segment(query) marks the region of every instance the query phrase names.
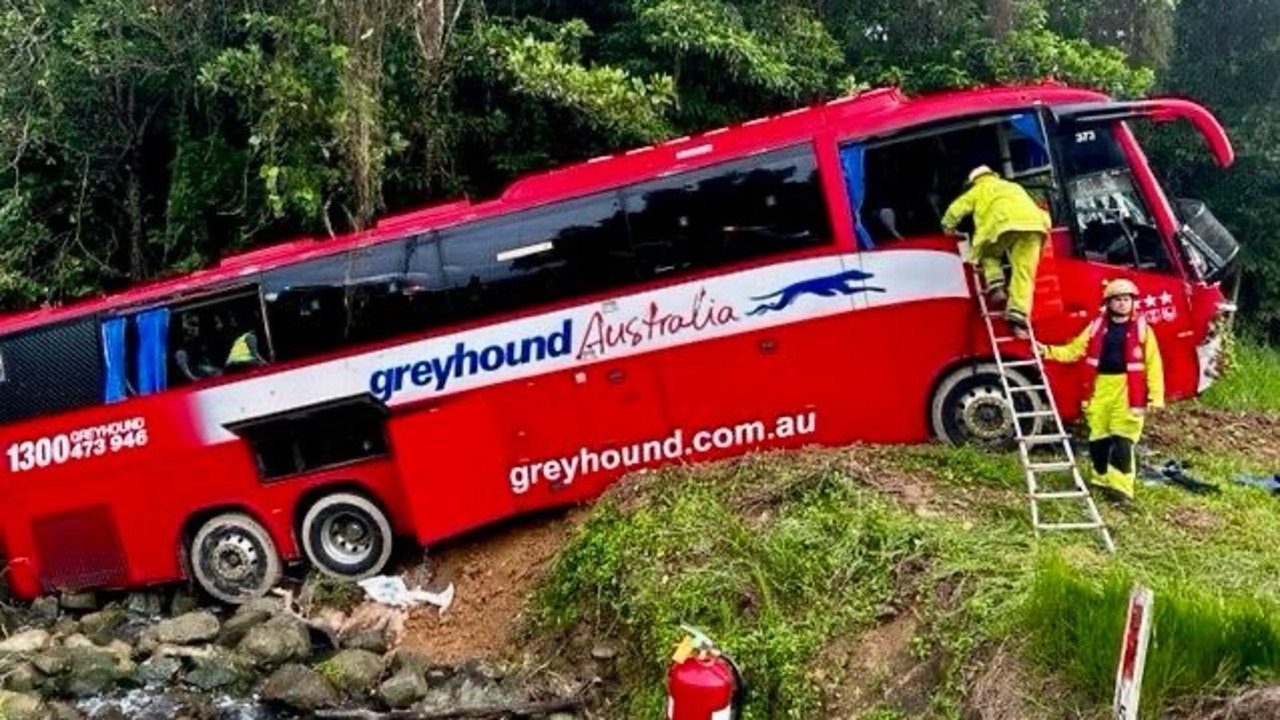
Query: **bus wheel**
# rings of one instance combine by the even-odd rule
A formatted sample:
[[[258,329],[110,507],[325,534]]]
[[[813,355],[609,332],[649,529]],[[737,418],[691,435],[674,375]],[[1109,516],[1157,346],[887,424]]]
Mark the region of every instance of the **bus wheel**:
[[[347,493],[337,493],[322,498],[308,509],[302,522],[301,533],[304,551],[314,566],[322,572],[331,576],[351,580],[359,580],[375,575],[382,570],[389,560],[393,549],[393,539],[391,527],[385,515],[375,504],[360,496]]]
[[[1013,418],[1005,401],[997,366],[991,363],[982,363],[955,370],[940,383],[932,399],[930,413],[931,428],[934,436],[956,444],[973,444],[988,448],[1007,449],[1012,446],[1014,439]],[[1031,412],[1049,409],[1038,393],[1016,393],[1014,399],[1018,412]],[[1045,418],[1022,420],[1023,435],[1038,434]],[[1029,382],[1021,374],[1011,373],[1010,382],[1012,386],[1029,386]]]
[[[237,604],[265,595],[282,577],[282,565],[269,532],[246,514],[228,513],[211,518],[198,531],[191,544],[189,554],[190,566],[199,585],[213,597],[226,603]]]

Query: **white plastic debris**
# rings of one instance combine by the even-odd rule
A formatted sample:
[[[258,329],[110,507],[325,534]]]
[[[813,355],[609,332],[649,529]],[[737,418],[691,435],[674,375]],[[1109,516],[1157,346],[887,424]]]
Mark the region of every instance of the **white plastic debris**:
[[[400,608],[407,608],[426,603],[439,607],[441,614],[449,608],[453,601],[455,589],[451,582],[443,591],[436,593],[417,588],[410,590],[401,576],[377,576],[357,582],[369,599],[384,605]]]

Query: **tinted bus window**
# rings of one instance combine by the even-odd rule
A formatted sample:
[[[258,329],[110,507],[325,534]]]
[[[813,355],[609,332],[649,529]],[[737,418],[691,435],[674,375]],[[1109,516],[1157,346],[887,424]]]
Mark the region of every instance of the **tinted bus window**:
[[[710,268],[826,244],[833,236],[814,154],[807,145],[761,155],[633,186],[624,191],[627,216],[642,278],[649,278],[669,273]]]
[[[442,232],[441,248],[445,274],[451,288],[452,309],[460,319],[473,319],[614,288],[637,281],[620,203],[612,193],[561,203]]]
[[[101,351],[97,317],[88,317],[62,324],[35,329],[0,339],[0,353],[4,361],[4,373],[0,383],[0,422],[9,422],[101,404],[104,394]]]
[[[424,284],[434,282],[439,292],[441,279],[437,268],[433,273],[421,268],[416,274],[407,271],[412,254],[410,240],[396,240],[275,270],[263,276],[263,293],[267,304],[274,348],[279,359],[289,359],[333,350],[351,343],[381,340],[423,328],[428,324],[428,315],[414,307]]]

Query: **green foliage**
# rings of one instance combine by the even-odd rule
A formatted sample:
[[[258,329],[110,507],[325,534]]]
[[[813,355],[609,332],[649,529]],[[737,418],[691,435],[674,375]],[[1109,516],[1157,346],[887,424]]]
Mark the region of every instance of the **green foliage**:
[[[1280,676],[1280,606],[1248,597],[1225,596],[1193,584],[1156,584],[1153,629],[1142,686],[1143,717],[1152,717],[1174,700],[1226,687]],[[1083,571],[1054,555],[1038,568],[1022,621],[1035,638],[1031,645],[1035,658],[1064,675],[1101,705],[1110,700],[1133,576],[1124,571]]]
[[[1145,93],[1155,82],[1154,72],[1147,68],[1134,68],[1128,65],[1122,51],[1112,48],[1098,48],[1083,40],[1064,38],[1047,29],[1030,29],[1011,32],[1004,42],[992,45],[986,55],[994,80],[1003,83],[1052,77],[1071,84],[1094,88],[1118,97],[1133,97]]]
[[[1210,406],[1236,410],[1253,410],[1280,411],[1280,350],[1266,346],[1253,339],[1246,339],[1234,344],[1231,367],[1202,397],[1202,402]]]
[[[245,45],[226,49],[201,69],[200,80],[205,87],[237,98],[251,130],[248,144],[259,162],[257,173],[271,218],[281,218],[287,212],[299,214],[309,224],[327,220],[332,197],[348,188],[355,168],[335,162],[342,154],[342,137],[349,114],[360,111],[352,105],[377,104],[378,98],[367,97],[368,87],[348,88],[342,82],[351,59],[350,48],[337,38],[318,9],[313,13],[305,12],[304,6],[317,7],[314,3],[302,3],[276,14],[259,11],[246,13],[242,20],[247,39]],[[360,211],[347,207],[349,215]]]
[[[483,43],[496,58],[496,65],[517,93],[536,101],[549,103],[580,116],[584,122],[617,141],[637,143],[652,142],[670,132],[663,114],[674,99],[674,86],[670,76],[655,75],[647,81],[630,75],[623,69],[607,66],[586,67],[581,62],[579,46],[581,41],[590,35],[590,29],[581,20],[573,20],[550,29],[550,39],[540,39],[517,28],[493,25],[483,31]]]

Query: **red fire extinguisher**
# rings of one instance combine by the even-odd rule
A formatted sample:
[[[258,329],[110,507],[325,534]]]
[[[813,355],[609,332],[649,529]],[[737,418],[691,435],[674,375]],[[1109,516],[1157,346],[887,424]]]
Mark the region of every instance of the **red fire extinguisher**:
[[[742,714],[745,686],[739,669],[732,659],[716,648],[712,640],[698,629],[681,625],[686,634],[676,649],[668,674],[668,699],[667,720],[740,720]]]

